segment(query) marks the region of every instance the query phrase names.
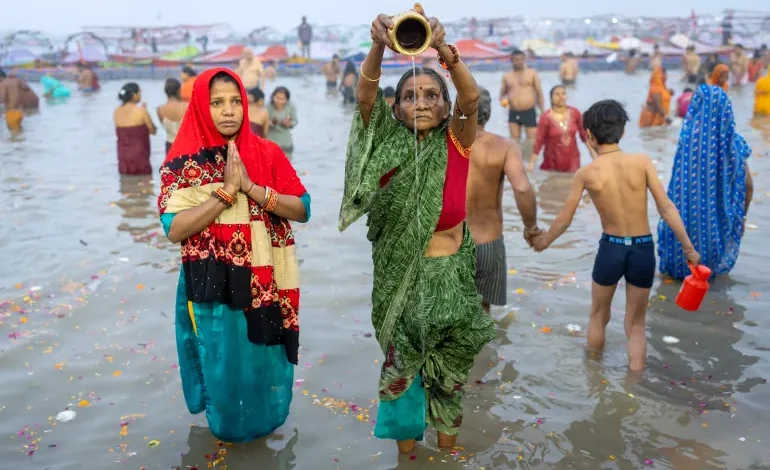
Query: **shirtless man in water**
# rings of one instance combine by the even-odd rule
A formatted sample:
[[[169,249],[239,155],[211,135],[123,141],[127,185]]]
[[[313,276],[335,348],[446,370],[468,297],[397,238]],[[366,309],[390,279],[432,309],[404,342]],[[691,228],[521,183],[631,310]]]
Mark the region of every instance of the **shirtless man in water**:
[[[620,60],[624,63],[624,70],[626,74],[630,75],[634,75],[637,70],[641,60],[637,53],[637,49],[632,49],[628,52],[628,56]]]
[[[515,201],[524,225],[524,236],[530,246],[532,237],[540,234],[537,224],[537,212],[536,197],[528,179],[522,160],[519,145],[511,140],[486,131],[485,127],[491,116],[491,97],[488,90],[481,88],[478,111],[478,125],[470,161],[466,201],[466,221],[476,246],[476,286],[482,297],[482,305],[485,311],[489,312],[490,305],[505,305],[507,301],[507,271],[505,247],[502,231],[502,205],[504,176],[507,178],[513,190]]]
[[[243,84],[247,90],[257,87],[264,89],[264,68],[262,63],[258,58],[254,57],[252,50],[246,47],[243,51],[243,55],[235,72],[240,77]]]
[[[697,84],[698,80],[698,76],[701,66],[701,58],[695,51],[695,46],[692,45],[687,47],[686,51],[682,58],[682,67],[685,77],[687,84]]]
[[[653,49],[653,53],[651,55],[649,59],[649,65],[651,70],[654,70],[659,67],[662,67],[662,54],[660,51],[659,45],[655,44]]]
[[[38,105],[38,100],[37,96],[24,80],[14,76],[8,76],[0,69],[0,103],[5,106],[5,113],[6,124],[9,130],[13,134],[19,134],[22,130],[22,122],[24,115],[24,110],[37,109]]]
[[[326,63],[322,68],[322,73],[326,79],[326,88],[328,94],[334,94],[337,89],[337,81],[339,77],[341,72],[339,56],[336,54],[334,54],[331,61]]]
[[[77,63],[77,80],[78,88],[80,91],[89,93],[98,91],[100,87],[98,79],[96,75],[91,68],[81,63]]]
[[[731,76],[734,86],[742,86],[748,83],[748,69],[749,59],[742,45],[738,44],[731,54],[729,59],[730,65]]]
[[[536,105],[542,113],[544,109],[544,101],[542,89],[539,77],[536,71],[526,66],[526,56],[524,52],[519,50],[513,50],[511,58],[513,70],[506,73],[502,79],[500,98],[503,106],[509,108],[509,130],[511,138],[518,144],[521,139],[521,128],[524,127],[526,132],[526,142],[530,147],[534,142],[536,137],[537,121]]]
[[[559,74],[563,86],[571,86],[575,85],[579,70],[579,65],[572,52],[562,53]]]
[[[606,326],[610,319],[611,304],[619,280],[625,277],[626,289],[625,330],[628,340],[629,366],[631,370],[642,371],[646,362],[646,340],[645,321],[650,292],[655,274],[655,251],[648,218],[648,190],[652,195],[662,219],[669,225],[682,245],[687,261],[698,266],[701,257],[695,250],[687,234],[681,218],[673,202],[668,198],[650,158],[645,154],[631,154],[623,152],[618,145],[629,117],[622,105],[615,100],[605,100],[596,103],[584,113],[583,122],[588,135],[588,145],[594,159],[590,164],[578,170],[573,179],[572,186],[563,208],[548,231],[534,239],[534,249],[539,252],[545,249],[567,230],[579,205],[583,191],[587,190],[598,212],[604,232],[599,243],[592,275],[592,303],[587,337],[589,348],[600,350],[604,347]]]

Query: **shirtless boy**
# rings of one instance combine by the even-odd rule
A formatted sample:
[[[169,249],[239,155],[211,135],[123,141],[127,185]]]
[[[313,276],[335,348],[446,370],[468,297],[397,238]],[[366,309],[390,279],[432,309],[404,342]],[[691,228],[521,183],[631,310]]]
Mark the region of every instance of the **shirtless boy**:
[[[562,85],[567,86],[571,86],[575,85],[579,70],[579,66],[577,61],[571,52],[562,53],[559,73]]]
[[[622,105],[613,99],[594,103],[583,115],[583,122],[589,138],[588,144],[595,160],[575,173],[570,192],[563,209],[547,232],[533,239],[535,251],[542,251],[567,230],[573,218],[584,190],[588,191],[601,220],[603,231],[593,269],[592,302],[588,332],[588,346],[599,351],[604,347],[606,326],[610,319],[611,304],[619,279],[626,278],[626,296],[625,332],[628,339],[629,367],[635,371],[643,370],[646,362],[646,335],[645,328],[646,310],[655,273],[655,250],[649,225],[647,206],[648,202],[647,191],[651,193],[663,220],[670,226],[683,247],[686,259],[696,266],[700,259],[687,234],[677,209],[666,193],[648,155],[623,153],[619,146],[628,117]]]
[[[686,82],[689,84],[697,84],[698,76],[701,66],[701,59],[695,50],[695,46],[692,45],[687,47],[686,51],[682,58],[682,66],[685,76]]]
[[[466,201],[466,221],[476,246],[476,286],[482,297],[482,304],[485,311],[489,312],[490,305],[505,305],[507,301],[507,271],[505,247],[502,231],[502,202],[504,177],[508,178],[514,193],[515,201],[524,225],[524,236],[531,247],[531,239],[540,233],[536,221],[537,208],[535,194],[530,184],[522,162],[519,146],[511,140],[486,131],[485,126],[491,117],[491,97],[489,91],[480,87],[480,95],[478,113],[478,125],[470,163]]]
[[[519,50],[513,50],[511,58],[513,70],[506,73],[502,79],[500,98],[503,106],[509,108],[509,129],[511,137],[517,144],[521,140],[521,128],[524,127],[526,132],[526,140],[529,145],[533,144],[536,137],[537,120],[536,105],[543,113],[544,107],[544,101],[542,89],[539,77],[536,71],[526,66],[526,54]]]

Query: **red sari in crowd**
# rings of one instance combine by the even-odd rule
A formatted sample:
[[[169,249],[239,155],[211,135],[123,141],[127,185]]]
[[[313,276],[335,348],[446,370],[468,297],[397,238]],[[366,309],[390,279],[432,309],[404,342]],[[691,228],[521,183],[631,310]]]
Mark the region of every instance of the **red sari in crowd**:
[[[539,169],[563,172],[576,172],[580,167],[580,153],[578,148],[576,134],[585,143],[587,139],[587,135],[583,125],[581,113],[576,108],[567,106],[566,116],[563,122],[557,120],[552,110],[549,110],[542,115],[538,123],[536,140],[533,149],[533,154],[538,155],[544,149],[543,162]]]

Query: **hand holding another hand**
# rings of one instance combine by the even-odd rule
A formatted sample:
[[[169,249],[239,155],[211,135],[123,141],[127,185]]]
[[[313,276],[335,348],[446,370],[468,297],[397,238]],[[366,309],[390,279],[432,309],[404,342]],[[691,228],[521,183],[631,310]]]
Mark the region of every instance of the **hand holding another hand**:
[[[531,248],[533,245],[533,241],[534,237],[539,236],[542,232],[542,230],[536,226],[533,228],[529,228],[525,227],[523,233],[524,239]]]
[[[533,238],[533,247],[536,252],[541,252],[546,249],[550,246],[550,241],[546,238],[548,238],[546,233],[542,233]]]

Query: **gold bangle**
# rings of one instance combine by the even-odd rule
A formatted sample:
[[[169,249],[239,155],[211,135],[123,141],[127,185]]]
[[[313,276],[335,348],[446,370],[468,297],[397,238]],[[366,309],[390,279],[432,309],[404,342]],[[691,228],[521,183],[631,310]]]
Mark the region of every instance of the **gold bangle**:
[[[363,71],[363,61],[360,67],[360,75],[365,79],[368,81],[373,82],[378,82],[380,79],[382,74],[382,70],[380,67],[380,75],[375,79],[369,78]]]
[[[265,189],[264,198],[261,204],[259,205],[263,208],[265,207],[268,202],[270,198],[270,194],[271,192],[269,187],[265,186]]]
[[[276,207],[278,202],[279,196],[277,192],[278,191],[272,190],[271,189],[269,197],[265,204],[264,204],[263,208],[265,211],[272,212]]]

